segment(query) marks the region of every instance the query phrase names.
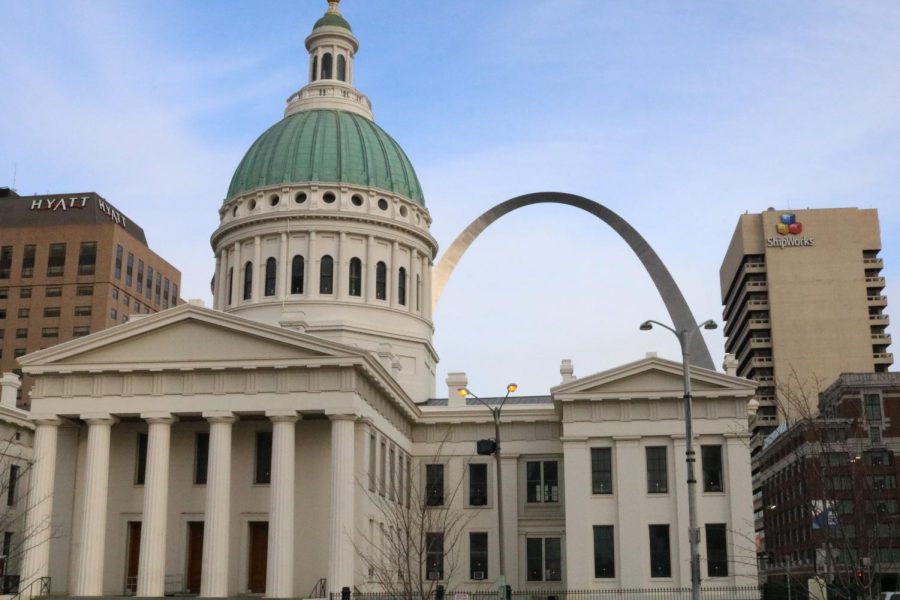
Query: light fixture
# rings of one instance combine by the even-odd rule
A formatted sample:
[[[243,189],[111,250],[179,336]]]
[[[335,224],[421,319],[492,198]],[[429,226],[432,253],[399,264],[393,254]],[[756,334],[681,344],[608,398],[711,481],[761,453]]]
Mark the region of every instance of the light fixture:
[[[506,388],[508,393],[512,393],[516,392],[518,387],[516,383],[509,383]]]
[[[702,323],[701,326],[704,329],[709,330],[713,330],[717,329],[717,324],[711,319]]]
[[[651,322],[650,321],[646,321],[642,323],[641,324],[639,328],[639,329],[643,331],[647,331],[652,329],[653,327]]]
[[[468,389],[464,387],[458,389],[457,393],[464,398],[468,396],[470,393]]]

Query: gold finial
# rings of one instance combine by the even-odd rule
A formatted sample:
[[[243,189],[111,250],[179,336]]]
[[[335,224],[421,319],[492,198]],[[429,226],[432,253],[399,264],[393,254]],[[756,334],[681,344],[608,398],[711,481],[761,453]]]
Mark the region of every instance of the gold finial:
[[[328,8],[326,12],[328,14],[340,14],[339,6],[340,0],[328,0]]]

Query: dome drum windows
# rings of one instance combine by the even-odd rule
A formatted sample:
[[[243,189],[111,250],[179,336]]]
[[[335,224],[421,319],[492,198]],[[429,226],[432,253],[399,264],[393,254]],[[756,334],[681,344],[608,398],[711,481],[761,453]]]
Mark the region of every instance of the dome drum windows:
[[[341,81],[346,81],[346,59],[344,55],[338,55],[337,62],[337,79]]]
[[[405,267],[400,267],[398,271],[398,303],[403,306],[406,306],[407,275]]]
[[[354,206],[359,207],[363,206],[364,202],[364,200],[362,196],[358,194],[354,194],[351,198],[351,202]]]
[[[326,204],[332,204],[335,202],[336,198],[335,194],[331,192],[326,192],[323,196],[323,202]]]
[[[376,280],[375,295],[377,300],[386,300],[387,296],[386,292],[387,290],[387,268],[385,262],[379,261],[376,266]]]
[[[320,294],[333,294],[333,287],[334,267],[333,258],[329,255],[324,255],[321,260],[320,269]]]
[[[317,80],[318,70],[318,56],[313,56],[312,66],[311,73],[311,81],[313,82]]]
[[[331,53],[326,53],[322,56],[321,71],[321,79],[333,79],[333,57]]]
[[[307,194],[304,192],[299,192],[295,195],[294,200],[296,204],[302,204],[306,202],[307,198]]]
[[[292,259],[291,272],[291,281],[290,294],[302,294],[304,287],[304,259],[302,255],[297,255]]]
[[[362,292],[362,264],[360,258],[355,257],[350,260],[349,267],[349,295],[352,296],[360,297]]]
[[[383,211],[387,211],[389,207],[389,205],[386,199],[382,198],[381,197],[378,201],[377,205],[379,209]]]
[[[279,195],[275,194],[273,194],[270,198],[269,202],[270,206],[274,207],[278,205],[280,201],[280,199]]]
[[[253,276],[253,263],[249,261],[245,263],[244,271],[243,300],[252,300]]]
[[[277,262],[275,258],[271,257],[266,261],[264,285],[264,296],[269,297],[275,296],[276,290],[276,282]]]

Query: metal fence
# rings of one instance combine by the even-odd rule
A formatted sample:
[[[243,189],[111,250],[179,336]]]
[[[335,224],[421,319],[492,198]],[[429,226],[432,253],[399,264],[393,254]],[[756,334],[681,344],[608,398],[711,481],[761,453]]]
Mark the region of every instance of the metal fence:
[[[690,587],[661,587],[659,588],[630,588],[575,590],[561,590],[541,589],[512,591],[509,596],[511,600],[691,600],[691,591]],[[407,594],[387,593],[351,593],[351,600],[498,600],[498,592],[493,590],[466,591],[462,590],[436,590],[431,593],[424,595],[416,593]],[[739,586],[733,587],[702,587],[701,592],[701,600],[761,600],[765,597],[758,586]],[[330,600],[342,600],[341,593],[333,593]]]

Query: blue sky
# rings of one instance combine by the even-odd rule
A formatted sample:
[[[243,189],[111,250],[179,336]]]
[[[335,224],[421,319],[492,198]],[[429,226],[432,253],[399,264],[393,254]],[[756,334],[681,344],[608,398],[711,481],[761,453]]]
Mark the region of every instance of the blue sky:
[[[444,249],[469,222],[493,204],[523,193],[550,190],[582,194],[604,204],[634,224],[667,264],[699,319],[721,317],[717,271],[739,214],[774,208],[854,206],[879,208],[889,297],[900,278],[900,34],[900,3],[889,1],[652,2],[579,0],[343,0],[342,9],[362,44],[356,62],[356,86],[372,99],[378,123],[401,143],[418,171],[434,221],[432,232]],[[255,137],[280,118],[286,97],[305,83],[306,55],[302,42],[325,7],[325,0],[253,1],[0,1],[0,21],[5,24],[0,60],[0,186],[13,181],[21,194],[97,191],[145,228],[152,247],[183,271],[183,295],[208,299],[213,260],[208,241],[233,170]],[[483,396],[501,392],[508,381],[519,381],[522,393],[542,393],[559,381],[559,359],[571,358],[582,376],[655,352],[677,359],[678,347],[671,335],[636,330],[641,320],[667,316],[648,278],[622,241],[607,227],[569,208],[544,206],[516,212],[490,229],[465,257],[449,283],[435,317],[441,395],[446,371],[467,371],[472,389]],[[717,363],[724,349],[720,331],[706,336]]]

